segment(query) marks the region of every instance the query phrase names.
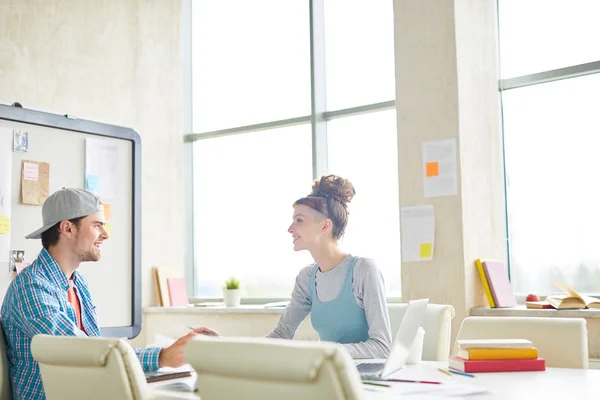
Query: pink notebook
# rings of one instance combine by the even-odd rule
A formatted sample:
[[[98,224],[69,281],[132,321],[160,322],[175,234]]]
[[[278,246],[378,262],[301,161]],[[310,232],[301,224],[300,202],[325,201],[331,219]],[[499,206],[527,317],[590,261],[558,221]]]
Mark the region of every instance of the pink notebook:
[[[496,307],[513,307],[517,305],[516,299],[510,282],[508,278],[508,272],[504,264],[499,261],[483,261],[482,264]]]
[[[185,280],[182,278],[168,278],[167,283],[170,300],[171,306],[186,306],[189,304],[186,289]]]

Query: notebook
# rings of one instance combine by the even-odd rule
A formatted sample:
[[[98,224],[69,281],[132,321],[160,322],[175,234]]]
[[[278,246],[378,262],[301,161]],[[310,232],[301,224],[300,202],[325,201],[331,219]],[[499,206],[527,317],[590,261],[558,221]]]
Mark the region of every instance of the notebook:
[[[167,281],[170,303],[171,306],[187,306],[189,303],[186,290],[186,286],[184,278],[168,278]]]
[[[417,335],[419,328],[423,325],[426,313],[426,309],[429,299],[414,300],[409,302],[394,341],[389,355],[385,363],[361,363],[357,365],[361,378],[371,380],[384,379],[395,372],[404,367],[414,341]]]
[[[503,262],[497,261],[483,261],[482,264],[489,286],[495,305],[495,307],[513,307],[517,305],[516,299],[510,282],[508,278],[508,272]]]

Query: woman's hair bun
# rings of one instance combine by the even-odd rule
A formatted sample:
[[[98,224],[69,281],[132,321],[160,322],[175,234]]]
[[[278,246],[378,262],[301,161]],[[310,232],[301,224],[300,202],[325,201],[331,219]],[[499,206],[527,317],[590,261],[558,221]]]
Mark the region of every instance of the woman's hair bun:
[[[350,181],[341,177],[334,175],[328,175],[322,177],[314,182],[311,195],[312,196],[327,198],[332,198],[344,204],[346,204],[350,202],[356,193],[354,187]]]

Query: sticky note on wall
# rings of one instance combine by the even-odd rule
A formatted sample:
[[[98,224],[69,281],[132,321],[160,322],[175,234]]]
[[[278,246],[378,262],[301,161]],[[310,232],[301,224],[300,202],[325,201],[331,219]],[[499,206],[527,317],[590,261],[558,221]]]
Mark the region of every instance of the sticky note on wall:
[[[420,245],[420,258],[431,258],[432,256],[432,250],[433,248],[432,243],[424,243]]]
[[[9,234],[10,232],[10,218],[7,216],[0,216],[0,234]]]
[[[439,164],[436,160],[436,162],[427,162],[426,165],[426,176],[429,177],[434,177],[439,176]]]

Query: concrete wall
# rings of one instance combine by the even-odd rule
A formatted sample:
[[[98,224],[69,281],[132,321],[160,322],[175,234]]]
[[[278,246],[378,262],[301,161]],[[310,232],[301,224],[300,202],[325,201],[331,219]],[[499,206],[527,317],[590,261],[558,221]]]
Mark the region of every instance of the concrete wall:
[[[141,133],[143,148],[143,202],[142,225],[143,305],[154,303],[150,267],[157,264],[171,264],[183,267],[183,198],[182,159],[180,21],[181,5],[179,0],[105,0],[101,1],[63,0],[13,0],[0,2],[0,102],[6,104],[18,101],[28,108],[63,114],[73,114],[81,118],[131,127]]]

